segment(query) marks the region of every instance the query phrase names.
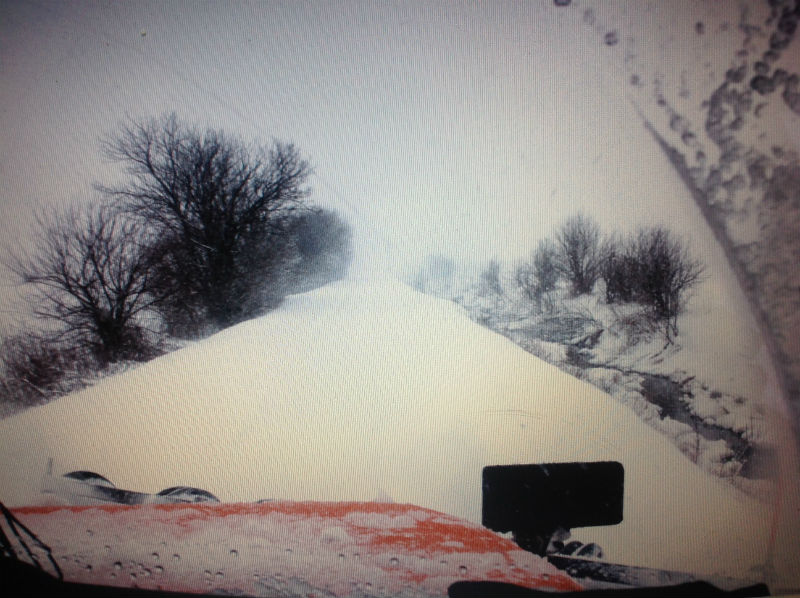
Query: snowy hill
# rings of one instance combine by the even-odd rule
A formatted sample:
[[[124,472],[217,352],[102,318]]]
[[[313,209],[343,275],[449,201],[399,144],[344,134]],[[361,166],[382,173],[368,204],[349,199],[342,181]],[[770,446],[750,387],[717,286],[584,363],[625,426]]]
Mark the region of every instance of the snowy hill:
[[[8,506],[43,502],[38,486],[48,457],[55,457],[56,474],[83,468],[104,474],[120,487],[155,492],[178,483],[201,487],[228,501],[253,501],[261,498],[343,500],[389,499],[435,509],[480,522],[481,467],[492,464],[616,459],[626,467],[625,520],[618,526],[580,530],[576,537],[601,543],[611,560],[649,566],[748,577],[769,560],[774,511],[700,471],[664,438],[641,422],[633,412],[594,387],[574,379],[471,321],[455,304],[420,294],[397,282],[343,281],[287,300],[281,308],[264,317],[244,323],[79,392],[0,422],[0,497]]]

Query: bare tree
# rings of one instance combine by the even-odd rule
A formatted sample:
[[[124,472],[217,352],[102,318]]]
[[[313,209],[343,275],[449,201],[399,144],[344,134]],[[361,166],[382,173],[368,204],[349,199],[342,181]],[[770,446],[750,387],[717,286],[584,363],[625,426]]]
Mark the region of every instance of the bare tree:
[[[515,272],[515,281],[528,299],[540,305],[543,295],[555,289],[560,276],[557,247],[550,239],[541,240],[528,261],[521,264]]]
[[[93,204],[81,209],[73,209],[50,218],[40,217],[38,221],[39,230],[34,249],[28,253],[12,257],[9,267],[31,288],[31,303],[34,315],[51,324],[57,339],[66,346],[87,349],[102,365],[124,359],[142,359],[151,357],[139,318],[156,301],[150,290],[150,262],[143,244],[144,231],[141,226],[106,207]]]
[[[481,272],[479,286],[483,295],[489,295],[499,297],[503,297],[505,293],[500,276],[501,266],[499,261],[492,259],[487,265],[485,269]]]
[[[334,211],[321,208],[313,208],[299,214],[289,225],[289,230],[294,256],[290,264],[286,289],[292,292],[307,291],[342,278],[346,275],[352,256],[352,232],[350,226]]]
[[[640,266],[640,260],[630,239],[624,240],[615,235],[602,242],[599,272],[599,277],[605,282],[605,298],[607,303],[623,303],[635,301],[639,292]]]
[[[497,259],[491,259],[479,275],[474,287],[476,299],[472,316],[478,322],[495,330],[508,326],[507,318],[508,314],[506,308],[508,297],[505,290],[505,282],[501,273],[501,264]]]
[[[655,317],[663,323],[665,336],[669,343],[677,332],[677,318],[683,312],[688,294],[700,280],[704,269],[701,262],[690,255],[688,248],[663,227],[656,227],[640,231],[632,243],[632,253],[636,256],[637,270],[636,300],[648,304],[653,309]]]
[[[162,290],[162,314],[179,320],[179,325],[221,328],[253,316],[270,304],[281,300],[269,289],[288,246],[287,226],[308,193],[304,186],[310,173],[309,165],[292,145],[274,143],[271,148],[249,147],[240,140],[213,130],[200,131],[182,124],[172,115],[142,123],[129,123],[118,136],[104,142],[105,155],[124,164],[132,178],[126,184],[105,190],[129,213],[153,230],[159,241],[152,251],[157,260],[156,279]]]
[[[556,234],[556,244],[558,248],[560,268],[565,277],[571,282],[573,294],[579,295],[591,292],[599,275],[600,255],[600,228],[594,220],[581,214],[569,218]]]

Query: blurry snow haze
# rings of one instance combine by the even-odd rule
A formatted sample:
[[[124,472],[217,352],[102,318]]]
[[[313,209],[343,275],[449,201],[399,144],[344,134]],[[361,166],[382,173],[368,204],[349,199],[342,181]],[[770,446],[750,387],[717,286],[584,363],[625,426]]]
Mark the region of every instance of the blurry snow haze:
[[[354,261],[355,271],[371,260],[400,273],[410,270],[430,253],[474,261],[522,256],[567,215],[584,208],[610,227],[673,220],[688,198],[654,191],[670,184],[656,147],[630,119],[619,52],[608,52],[576,2],[564,10],[550,2],[466,4],[318,3],[22,3],[4,5],[1,38],[3,86],[0,92],[3,161],[0,165],[2,238],[25,244],[34,210],[91,199],[93,183],[116,181],[120,170],[100,157],[99,140],[118,131],[125,118],[144,119],[174,111],[188,123],[219,128],[250,141],[284,140],[294,143],[314,166],[312,201],[339,210],[356,228],[356,244],[368,257]],[[603,3],[610,23],[633,7]],[[648,5],[635,9],[646,29]],[[684,2],[686,13],[699,10]]]

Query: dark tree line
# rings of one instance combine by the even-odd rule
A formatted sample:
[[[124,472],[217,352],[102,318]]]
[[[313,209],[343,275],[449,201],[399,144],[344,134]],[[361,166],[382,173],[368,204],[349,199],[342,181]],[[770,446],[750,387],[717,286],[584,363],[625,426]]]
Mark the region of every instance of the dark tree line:
[[[241,141],[212,130],[202,132],[183,125],[171,116],[158,121],[126,127],[120,135],[104,144],[105,154],[125,165],[132,178],[127,184],[106,191],[125,212],[154,231],[160,240],[153,247],[154,274],[168,321],[182,329],[200,321],[222,328],[251,317],[267,306],[275,304],[280,298],[270,295],[289,246],[288,226],[308,194],[305,184],[311,169],[294,146],[276,143],[270,148],[249,148]]]
[[[287,293],[305,290],[344,276],[350,261],[350,227],[333,212],[310,205],[307,184],[312,168],[293,145],[274,142],[270,147],[252,146],[216,130],[200,130],[183,124],[173,115],[145,122],[133,122],[102,144],[105,155],[122,164],[130,178],[114,187],[98,187],[105,201],[41,217],[32,250],[12,256],[8,265],[29,288],[33,314],[49,324],[33,344],[23,342],[23,335],[7,340],[0,351],[7,389],[9,379],[22,379],[22,386],[41,387],[57,378],[52,368],[68,357],[71,364],[83,359],[101,367],[123,360],[146,360],[157,354],[163,337],[197,338],[274,309]]]

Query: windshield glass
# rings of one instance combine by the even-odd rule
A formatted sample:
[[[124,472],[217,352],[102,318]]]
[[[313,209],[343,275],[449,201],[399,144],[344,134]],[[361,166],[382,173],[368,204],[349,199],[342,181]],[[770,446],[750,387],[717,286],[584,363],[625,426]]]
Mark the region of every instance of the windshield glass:
[[[496,581],[560,590],[593,587],[569,558],[623,566],[624,575],[602,583],[652,585],[700,579],[729,588],[765,582],[773,592],[800,590],[797,429],[800,424],[799,270],[800,86],[796,2],[556,2],[519,3],[172,4],[19,3],[8,7],[2,23],[2,251],[0,333],[0,500],[6,507],[4,553],[31,563],[30,546],[67,581],[168,590],[263,595],[444,595],[456,581]],[[542,464],[546,469],[502,469],[498,479],[486,467]],[[511,516],[489,514],[487,504],[516,505]],[[636,568],[675,572],[666,578]]]

